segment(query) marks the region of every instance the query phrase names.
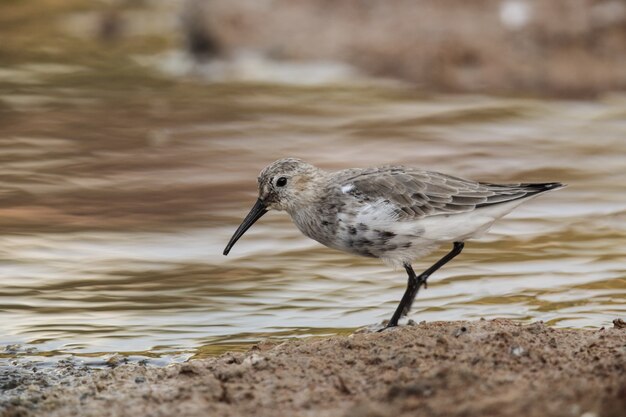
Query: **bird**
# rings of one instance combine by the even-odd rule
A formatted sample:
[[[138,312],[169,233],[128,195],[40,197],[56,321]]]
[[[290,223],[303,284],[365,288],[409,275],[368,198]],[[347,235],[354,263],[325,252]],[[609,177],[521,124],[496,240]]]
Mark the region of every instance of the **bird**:
[[[364,257],[377,258],[395,269],[404,268],[408,276],[406,290],[391,318],[381,330],[397,326],[400,319],[408,314],[421,287],[427,285],[427,278],[462,252],[466,240],[481,236],[498,220],[526,201],[546,192],[556,190],[566,185],[559,182],[500,184],[474,181],[446,174],[398,165],[391,165],[368,168],[353,168],[330,172],[321,169],[300,159],[291,157],[277,160],[263,169],[258,177],[258,199],[231,238],[223,252],[227,256],[233,246],[254,223],[270,210],[286,211],[298,229],[306,236],[328,247]],[[419,275],[413,270],[412,263],[443,245],[451,245],[448,253]]]

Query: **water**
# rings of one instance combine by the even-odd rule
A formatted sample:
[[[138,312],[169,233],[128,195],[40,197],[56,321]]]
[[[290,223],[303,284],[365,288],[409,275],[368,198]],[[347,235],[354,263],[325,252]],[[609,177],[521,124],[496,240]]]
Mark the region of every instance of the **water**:
[[[261,339],[345,333],[390,317],[405,288],[405,272],[391,270],[377,261],[332,251],[300,235],[285,213],[268,214],[241,239],[228,257],[221,256],[224,246],[256,198],[256,175],[270,161],[287,156],[297,156],[328,169],[393,163],[416,166],[480,180],[499,182],[563,181],[570,187],[535,199],[499,222],[485,238],[467,243],[464,253],[435,274],[416,300],[411,317],[416,320],[450,320],[507,317],[524,321],[541,320],[560,327],[602,327],[626,313],[626,96],[609,96],[590,102],[472,96],[424,96],[405,86],[371,83],[306,86],[234,82],[213,84],[194,78],[169,77],[135,63],[127,56],[154,51],[144,44],[131,51],[113,50],[94,60],[76,52],[88,50],[89,41],[72,40],[67,50],[46,55],[37,49],[19,54],[5,46],[5,61],[0,70],[0,326],[0,358],[31,360],[46,363],[71,355],[98,362],[116,352],[171,361],[242,349]],[[414,265],[416,270],[426,268],[448,249],[444,249]]]

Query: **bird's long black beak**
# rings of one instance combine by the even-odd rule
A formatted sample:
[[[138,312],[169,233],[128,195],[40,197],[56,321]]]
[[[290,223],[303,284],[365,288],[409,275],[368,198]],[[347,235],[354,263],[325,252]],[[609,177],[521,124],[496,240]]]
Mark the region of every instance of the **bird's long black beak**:
[[[232,247],[245,232],[260,218],[265,214],[268,210],[264,203],[261,199],[258,199],[248,214],[233,235],[224,250],[223,254],[227,256]]]

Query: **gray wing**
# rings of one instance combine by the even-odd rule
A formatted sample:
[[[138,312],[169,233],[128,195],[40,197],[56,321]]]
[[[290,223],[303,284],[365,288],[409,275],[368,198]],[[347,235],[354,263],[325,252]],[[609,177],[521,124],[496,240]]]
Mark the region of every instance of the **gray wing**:
[[[477,182],[447,175],[441,173],[418,170],[399,166],[348,170],[338,172],[336,180],[345,192],[365,202],[373,202],[382,199],[394,204],[399,219],[412,220],[435,215],[467,212],[479,208],[523,198],[563,186],[559,183],[517,184],[494,184]]]

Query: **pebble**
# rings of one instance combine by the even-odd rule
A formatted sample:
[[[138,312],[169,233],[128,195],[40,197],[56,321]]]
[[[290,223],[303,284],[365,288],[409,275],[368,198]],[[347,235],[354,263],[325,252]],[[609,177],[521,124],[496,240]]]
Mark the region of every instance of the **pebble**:
[[[525,354],[525,352],[526,352],[524,348],[520,346],[515,346],[511,348],[511,354],[515,356],[519,357]]]

